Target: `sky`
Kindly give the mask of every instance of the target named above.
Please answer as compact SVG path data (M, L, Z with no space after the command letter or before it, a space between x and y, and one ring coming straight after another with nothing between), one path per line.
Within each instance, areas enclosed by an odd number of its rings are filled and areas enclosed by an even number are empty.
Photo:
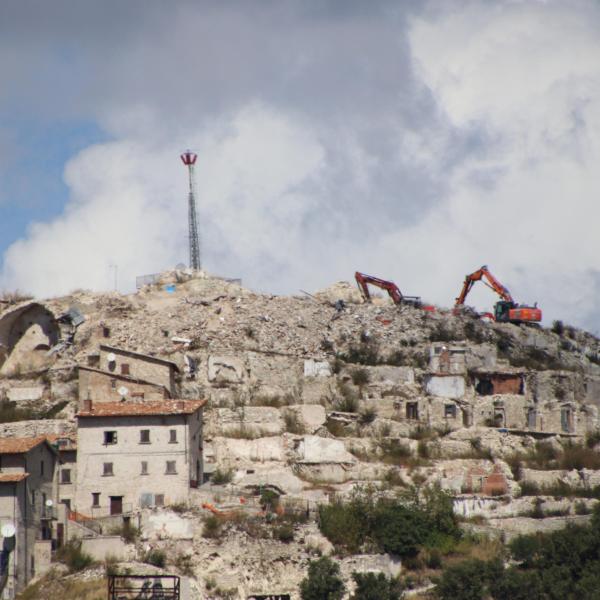
M241 278L247 288L279 294L318 290L361 271L395 281L403 292L448 308L459 292L465 275L486 264L521 303L539 302L547 326L555 319L600 332L600 203L600 3L592 0L448 0L444 1L356 0L140 0L91 2L78 0L0 2L0 288L49 297L77 289L112 290L116 265L119 291L133 292L137 275L155 273L187 261L187 175L178 155L189 147L197 153L196 180L203 267L215 275ZM481 284L474 289L467 303L489 311L497 297Z

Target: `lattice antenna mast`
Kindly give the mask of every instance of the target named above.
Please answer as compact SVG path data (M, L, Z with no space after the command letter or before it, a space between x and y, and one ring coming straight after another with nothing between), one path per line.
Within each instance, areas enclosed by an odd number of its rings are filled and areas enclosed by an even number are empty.
M198 229L195 193L194 167L197 157L197 155L188 150L180 156L182 161L188 168L189 180L188 211L189 239L189 267L196 270L201 270L199 229Z

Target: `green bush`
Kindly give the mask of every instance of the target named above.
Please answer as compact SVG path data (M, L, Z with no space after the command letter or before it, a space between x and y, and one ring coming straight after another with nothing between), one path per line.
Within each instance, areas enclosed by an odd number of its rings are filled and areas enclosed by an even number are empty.
M364 386L370 382L370 376L369 371L363 368L354 369L351 374L352 381L354 385L359 386Z
M488 595L488 582L502 572L502 564L499 560L490 563L477 559L469 559L445 569L436 587L436 595L442 600L481 600ZM490 571L495 572L491 577Z
M66 543L57 551L56 556L58 560L66 564L71 573L80 571L90 566L94 563L92 556L86 553L81 549L82 543L80 539L75 539Z
M294 539L294 530L292 524L286 523L278 527L274 528L273 533L274 538L284 543L291 543Z
M166 564L166 555L165 551L158 549L151 549L144 555L143 562L150 564L159 568L164 568Z
M231 482L234 474L230 471L224 471L218 468L214 472L211 480L213 484L218 485L222 485L227 484Z
M352 576L356 584L356 590L351 600L401 600L403 593L403 587L398 579L386 577L383 573L360 573L354 572Z
M403 557L415 557L423 545L445 543L447 539L455 540L461 537L452 504L452 497L436 487L426 488L420 496L413 490L398 498L383 498L375 499L369 491L361 490L355 493L348 502L337 502L319 507L319 523L321 531L338 549L351 553L357 553L368 547L374 548L380 552L388 552Z
M324 557L309 563L308 576L300 583L300 591L302 600L341 600L345 593L345 587L340 575L339 565L327 557Z
M222 531L222 525L220 520L214 515L211 515L204 518L203 528L202 533L203 537L212 539L216 539L221 537Z

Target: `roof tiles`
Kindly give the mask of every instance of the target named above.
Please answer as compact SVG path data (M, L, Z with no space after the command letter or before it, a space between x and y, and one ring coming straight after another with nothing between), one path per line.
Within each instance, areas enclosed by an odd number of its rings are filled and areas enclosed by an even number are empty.
M0 483L16 483L22 481L29 476L30 473L22 472L20 473L0 473Z
M35 437L11 438L6 438L0 439L0 454L18 454L25 453L47 440L45 435Z
M126 402L99 402L93 404L91 410L85 408L76 415L78 418L93 417L143 416L185 415L192 414L198 410L206 404L207 400L164 400L166 401Z

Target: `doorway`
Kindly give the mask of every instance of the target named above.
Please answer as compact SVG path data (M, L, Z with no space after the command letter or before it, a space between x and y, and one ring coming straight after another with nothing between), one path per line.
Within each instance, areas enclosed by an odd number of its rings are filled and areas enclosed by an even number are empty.
M123 510L123 496L110 496L110 515L115 515L122 514Z

